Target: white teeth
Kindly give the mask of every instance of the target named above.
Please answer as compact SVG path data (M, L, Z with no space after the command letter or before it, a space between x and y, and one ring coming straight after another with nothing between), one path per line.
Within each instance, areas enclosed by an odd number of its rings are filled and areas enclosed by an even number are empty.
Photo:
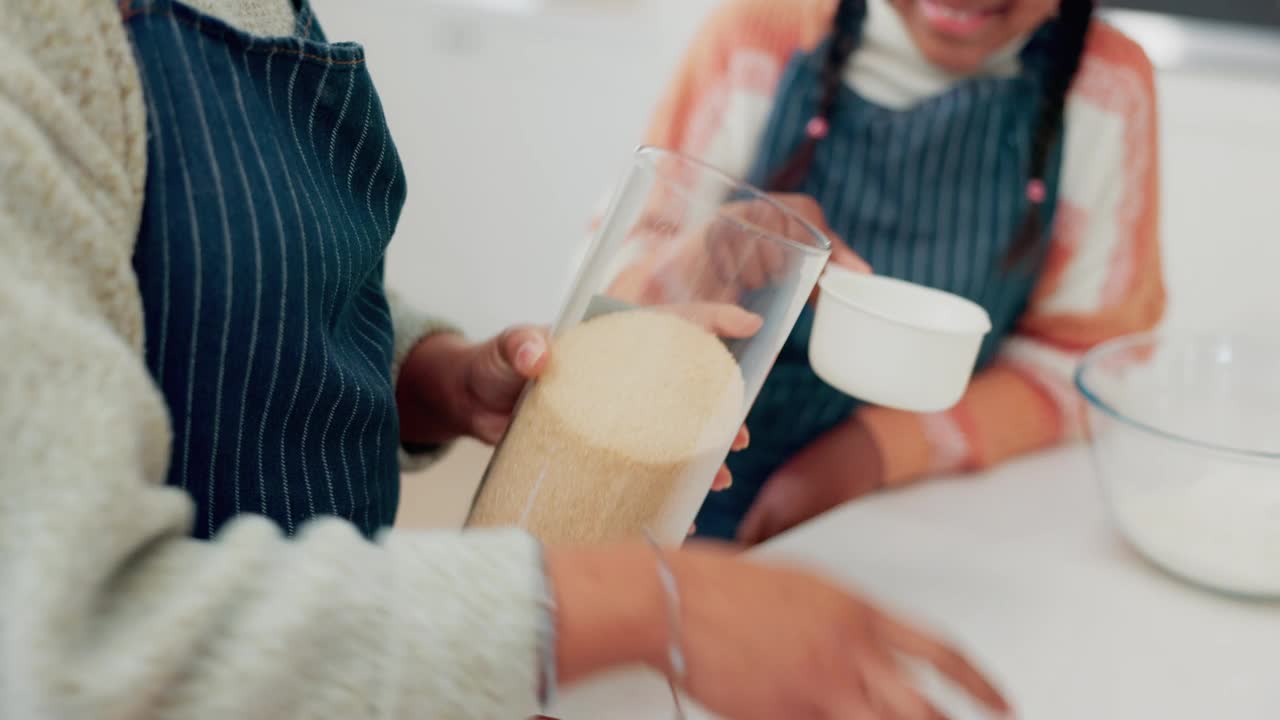
M978 12L960 10L938 2L925 2L929 9L938 15L946 18L958 20L968 20L977 16Z

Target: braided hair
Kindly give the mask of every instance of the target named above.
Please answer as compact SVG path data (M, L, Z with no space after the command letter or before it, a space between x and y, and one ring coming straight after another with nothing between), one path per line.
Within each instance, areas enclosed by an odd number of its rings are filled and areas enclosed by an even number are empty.
M833 21L833 30L820 75L821 93L817 111L806 127L806 136L801 145L767 184L767 189L776 192L793 191L803 183L810 169L819 144L828 135L829 121L833 114L843 81L844 68L860 41L861 18L865 17L866 9L865 0L840 0Z
M1028 169L1027 197L1029 204L1005 259L1006 268L1017 267L1037 248L1043 229L1042 208L1047 198L1046 177L1052 150L1062 131L1067 94L1078 71L1095 5L1094 0L1061 0L1055 29L1049 41L1048 65L1034 132ZM806 135L800 146L770 179L767 188L775 192L793 191L802 184L810 169L818 147L829 131L829 122L839 98L845 67L860 41L860 19L866 15L866 0L839 0L833 23L832 38L827 48L820 76L820 96L817 111L806 127Z

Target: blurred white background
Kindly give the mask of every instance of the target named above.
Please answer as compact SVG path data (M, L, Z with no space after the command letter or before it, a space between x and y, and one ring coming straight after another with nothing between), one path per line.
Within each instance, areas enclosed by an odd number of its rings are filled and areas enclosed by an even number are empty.
M331 38L364 42L409 176L409 200L387 265L391 283L425 306L451 318L477 337L517 322L551 322L586 243L585 225L625 167L627 156L642 136L650 111L690 37L714 0L313 0ZM1280 194L1280 37L1237 32L1193 33L1156 16L1119 17L1160 65L1164 242L1171 297L1168 325L1201 329L1244 328L1280 334L1280 234L1275 221Z

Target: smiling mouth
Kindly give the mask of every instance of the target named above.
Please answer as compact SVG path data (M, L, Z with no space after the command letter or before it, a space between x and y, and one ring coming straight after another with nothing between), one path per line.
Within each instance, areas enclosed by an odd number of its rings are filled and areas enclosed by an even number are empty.
M1006 12L1007 6L1003 5L992 8L982 9L957 8L940 0L917 0L923 18L929 26L940 33L963 38L974 35L984 29L995 19Z

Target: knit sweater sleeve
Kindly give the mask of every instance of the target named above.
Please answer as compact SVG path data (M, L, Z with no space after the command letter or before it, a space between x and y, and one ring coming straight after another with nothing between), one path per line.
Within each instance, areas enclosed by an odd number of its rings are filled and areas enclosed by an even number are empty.
M262 517L235 520L211 543L189 539L193 509L185 493L162 484L171 447L166 408L141 359L142 311L130 260L143 196L145 122L136 69L114 4L95 0L0 0L0 255L0 515L0 657L0 718L160 718L193 720L313 718L523 718L533 711L548 593L535 541L514 531L472 535L391 533L375 546L339 520L312 522L291 540Z

